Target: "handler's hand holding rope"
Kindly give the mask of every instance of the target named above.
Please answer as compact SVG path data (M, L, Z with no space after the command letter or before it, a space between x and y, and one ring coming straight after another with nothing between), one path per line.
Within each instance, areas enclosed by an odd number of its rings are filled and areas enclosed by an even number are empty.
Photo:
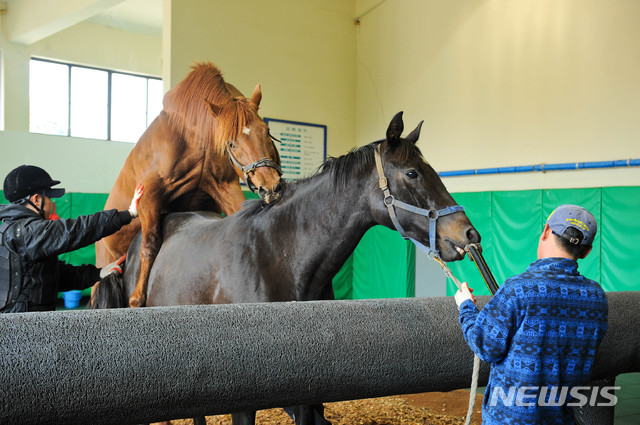
M474 289L469 287L467 282L463 282L454 296L456 303L459 309L463 302L467 300L471 300L476 305L476 298L472 293Z
M432 259L440 264L444 272L445 276L450 277L459 289L454 296L455 301L459 310L462 303L470 299L475 305L477 300L472 293L473 289L469 287L467 282L462 282L454 276L452 272L445 262L437 256L433 256ZM465 249L478 268L492 295L497 291L497 284L478 248L475 244L469 244ZM472 380L470 391L470 397L468 410L465 422L465 425L469 425L472 417L475 404L475 397L477 390L480 365L480 358L474 354L474 358Z

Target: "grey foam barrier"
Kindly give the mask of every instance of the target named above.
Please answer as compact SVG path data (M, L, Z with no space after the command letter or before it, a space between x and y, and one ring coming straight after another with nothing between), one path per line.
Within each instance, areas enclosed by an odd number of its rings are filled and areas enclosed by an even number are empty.
M438 298L187 306L126 309L65 311L0 315L0 424L131 424L284 406L433 391L445 391L469 387L472 373L472 354L462 338L456 307L452 297ZM622 373L640 370L640 339L637 335L639 292L609 293L610 328L599 351L593 374L594 379L610 378ZM482 365L479 384L484 386L488 377L488 365ZM478 297L482 306L489 297Z

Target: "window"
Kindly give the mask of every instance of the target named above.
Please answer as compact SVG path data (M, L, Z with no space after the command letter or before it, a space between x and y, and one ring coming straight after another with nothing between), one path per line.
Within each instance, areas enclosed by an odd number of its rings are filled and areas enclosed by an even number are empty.
M5 108L4 89L5 83L4 78L4 74L3 70L4 68L3 64L4 60L4 53L2 49L0 49L0 131L4 131L4 112Z
M162 109L163 87L162 80L158 78L142 76L33 58L30 62L30 131L37 133L128 142L135 143L149 125Z

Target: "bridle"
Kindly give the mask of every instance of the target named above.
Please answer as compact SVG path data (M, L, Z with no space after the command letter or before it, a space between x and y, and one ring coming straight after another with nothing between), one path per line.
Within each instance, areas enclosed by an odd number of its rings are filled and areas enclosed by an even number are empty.
M440 264L444 271L446 276L452 279L460 289L460 281L454 276L449 268L439 256L439 251L435 248L436 230L436 222L439 217L458 212L464 211L464 207L457 205L451 206L438 210L428 210L411 205L395 199L388 189L388 181L384 174L381 158L380 148L381 142L374 151L375 162L378 174L379 186L384 195L383 202L387 208L393 224L396 229L404 239L411 239L414 243L427 252L428 256ZM395 212L395 206L410 212L430 218L429 219L429 248L419 242L407 237L405 232L399 222ZM474 359L472 382L472 390L465 425L470 423L473 412L475 401L475 389L477 389L478 378L480 367L480 358L475 354ZM485 273L479 264L480 260L484 263L484 260L477 249L477 245L473 244L468 244L464 250L470 253L474 253L473 259L476 263L493 295L494 291L489 284L488 278L492 279L494 286L498 288L485 262L484 267L489 277L485 275Z
M378 144L374 152L375 161L378 174L379 187L382 191L384 196L383 203L387 207L392 223L396 229L404 239L410 239L400 224L395 212L395 207L429 218L429 245L428 249L430 254L434 257L439 257L439 251L435 248L436 230L436 222L439 217L458 212L464 211L464 207L457 205L451 206L438 210L433 209L429 210L421 208L405 203L394 198L388 187L388 181L384 173L381 158L380 148L381 144Z
M251 180L250 173L254 173L257 168L263 167L267 167L274 168L278 172L279 176L282 176L282 171L280 166L276 162L269 158L265 157L244 166L241 164L233 154L229 146L230 143L227 143L226 149L229 155L230 160L233 165L242 171L246 183L250 190L255 193L258 189Z

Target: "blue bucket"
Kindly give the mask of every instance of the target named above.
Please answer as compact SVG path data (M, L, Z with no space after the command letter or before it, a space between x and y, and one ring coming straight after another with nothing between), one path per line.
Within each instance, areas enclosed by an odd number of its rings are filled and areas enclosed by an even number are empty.
M69 309L78 308L80 300L82 296L82 290L70 290L72 291L63 292L63 296L65 308Z

